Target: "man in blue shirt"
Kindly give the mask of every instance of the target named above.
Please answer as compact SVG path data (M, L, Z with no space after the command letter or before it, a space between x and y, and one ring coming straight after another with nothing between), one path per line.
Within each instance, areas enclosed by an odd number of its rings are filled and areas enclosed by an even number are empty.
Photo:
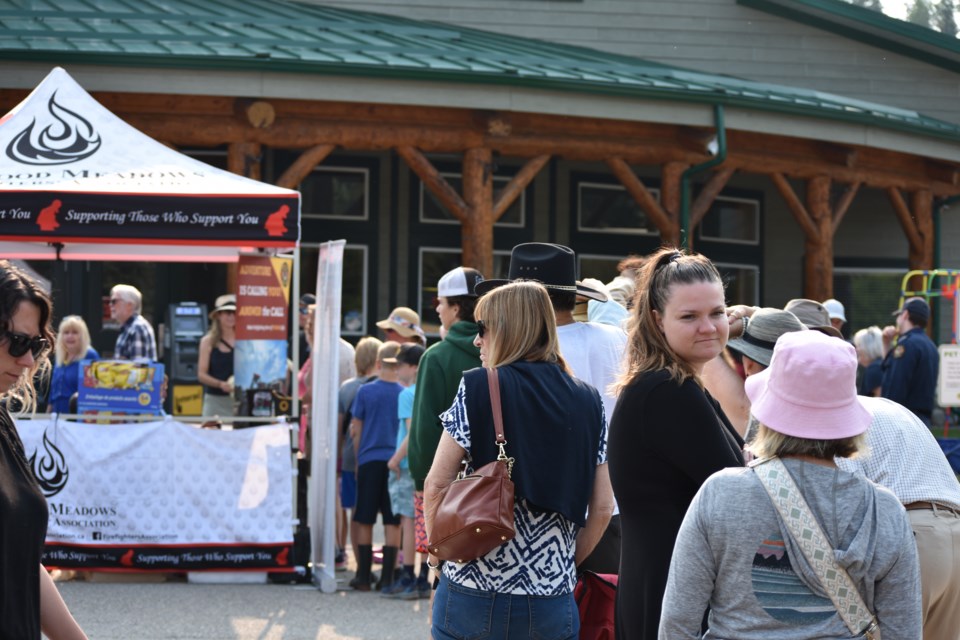
M113 357L116 359L157 361L157 350L156 341L153 329L149 322L140 315L142 306L142 296L139 290L130 285L119 284L112 288L109 301L111 313L111 317L121 325L121 329L116 341Z
M883 372L880 395L903 405L919 417L927 426L931 425L932 412L938 375L939 357L937 346L925 333L930 314L930 307L924 299L916 297L906 300L901 308L894 312L896 319L895 333L899 336L896 345L886 353L882 366ZM887 327L884 331L884 339L893 338L895 327Z

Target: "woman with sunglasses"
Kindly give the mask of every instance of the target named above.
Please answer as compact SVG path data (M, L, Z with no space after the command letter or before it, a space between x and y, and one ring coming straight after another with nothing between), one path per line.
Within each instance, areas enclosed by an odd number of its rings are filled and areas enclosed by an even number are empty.
M690 502L704 481L713 473L726 467L743 466L742 440L717 403L705 390L700 378L705 364L720 355L727 341L729 330L722 280L715 266L702 255L690 255L665 247L649 257L639 273L627 345L627 365L610 428L610 475L621 514L621 560L616 613L616 637L625 640L653 640L657 638L663 596L676 535Z
M42 632L51 640L86 639L85 635L70 613L41 561L48 517L48 508L43 494L34 477L12 418L7 410L7 402L16 399L27 412L36 408L36 391L33 385L34 375L41 369L49 368L48 354L52 336L49 324L52 306L46 293L23 272L3 259L0 263L0 638L39 640Z
M73 315L64 317L58 328L54 350L56 363L51 378L48 411L58 413L70 413L70 398L79 390L79 365L82 360L99 360L99 353L91 347L91 338L87 325L81 316Z
M481 637L493 639L543 637L557 640L578 638L579 618L573 595L577 564L588 556L603 533L612 513L613 502L606 462L606 427L601 398L595 388L573 377L559 350L554 312L546 289L537 282L519 281L497 287L497 281L489 281L488 292L479 299L475 311L478 333L475 340L483 366L498 371L506 454L515 459L511 476L515 484L515 537L474 561L444 563L433 608L432 637L438 639ZM441 416L444 431L424 486L425 516L428 539L439 500L456 476L465 455L476 469L497 458L487 374L482 367L464 373L452 407ZM430 557L430 565L436 567L436 558Z

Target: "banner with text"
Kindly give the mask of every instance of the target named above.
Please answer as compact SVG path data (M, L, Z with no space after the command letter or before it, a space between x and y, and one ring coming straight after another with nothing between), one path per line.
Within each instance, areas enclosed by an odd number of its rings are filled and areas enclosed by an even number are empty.
M50 514L43 562L48 567L118 570L292 570L292 480L289 425L274 425L233 431L205 430L171 420L142 423L96 425L60 420L17 420L26 455L48 503Z
M274 400L284 389L287 378L289 303L294 261L290 258L242 254L239 256L236 337L234 357L234 385L241 390L241 415L272 416Z

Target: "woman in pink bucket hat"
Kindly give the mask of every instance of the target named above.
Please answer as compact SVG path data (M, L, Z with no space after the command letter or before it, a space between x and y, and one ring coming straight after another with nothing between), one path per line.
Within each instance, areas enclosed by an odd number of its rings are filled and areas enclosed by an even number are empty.
M921 603L918 559L910 524L897 498L888 490L837 468L834 457L854 457L863 447L872 415L859 401L856 388L857 351L847 342L813 331L787 333L778 339L769 368L747 379L745 388L760 429L748 449L759 458L749 468L726 469L708 478L689 507L676 541L661 617L660 638L700 638L704 612L709 608L707 637L741 639L872 638L877 623L885 638L921 639ZM840 617L835 601L863 615ZM769 495L788 506L781 513ZM831 549L839 570L828 561ZM820 545L807 544L806 539L823 541ZM784 469L789 481L782 482Z

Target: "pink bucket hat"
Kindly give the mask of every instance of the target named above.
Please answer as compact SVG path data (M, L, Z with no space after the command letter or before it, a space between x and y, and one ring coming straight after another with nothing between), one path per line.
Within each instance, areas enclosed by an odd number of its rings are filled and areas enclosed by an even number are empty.
M858 400L856 385L857 357L855 348L848 343L815 331L785 333L777 340L770 365L766 370L748 377L745 382L745 390L752 404L751 412L756 419L767 427L785 435L814 440L834 440L856 436L866 431L872 420L871 412Z

